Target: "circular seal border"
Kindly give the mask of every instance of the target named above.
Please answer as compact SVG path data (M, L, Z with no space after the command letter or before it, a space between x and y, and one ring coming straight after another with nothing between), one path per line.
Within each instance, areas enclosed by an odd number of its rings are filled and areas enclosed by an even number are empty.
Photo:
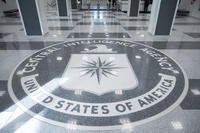
M165 110L157 114L146 119L140 120L136 122L132 122L125 124L121 125L109 126L89 126L75 125L75 129L87 131L102 131L109 130L126 129L123 127L129 126L133 127L149 122L157 119L165 115L175 109L183 100L187 94L189 86L187 74L177 61L176 61L171 57L170 57L164 53L150 46L138 42L122 41L124 42L130 43L134 43L154 50L159 52L163 54L176 63L177 65L181 70L183 74L185 81L185 85L183 91L179 97L176 102L175 102ZM57 126L60 126L69 129L70 129L69 127L73 124L68 123L64 124L64 123L52 120L49 119L36 114L37 113L34 113L28 109L22 104L20 102L14 94L13 90L12 89L12 80L13 76L19 65L25 61L26 59L39 52L50 47L58 45L69 42L77 42L75 41L64 41L59 43L58 43L48 46L37 51L33 53L29 56L25 57L22 61L20 61L12 71L8 80L8 91L11 98L15 103L18 106L24 111L28 114L35 118L44 122L50 124ZM84 39L82 40L78 40L76 41L99 40L116 41L120 41L122 40L116 40L98 39Z

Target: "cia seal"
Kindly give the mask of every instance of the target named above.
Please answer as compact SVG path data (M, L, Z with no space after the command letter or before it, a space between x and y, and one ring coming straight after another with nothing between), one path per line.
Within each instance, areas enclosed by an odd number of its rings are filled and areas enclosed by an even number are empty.
M138 43L113 40L83 40L79 41L67 42L53 45L40 50L27 58L17 66L11 75L8 83L10 95L14 102L35 118L39 119L48 123L64 127L75 127L79 129L94 130L107 130L121 128L127 125L138 125L155 119L166 114L179 105L187 93L188 87L188 81L184 71L175 61L164 54L155 49Z

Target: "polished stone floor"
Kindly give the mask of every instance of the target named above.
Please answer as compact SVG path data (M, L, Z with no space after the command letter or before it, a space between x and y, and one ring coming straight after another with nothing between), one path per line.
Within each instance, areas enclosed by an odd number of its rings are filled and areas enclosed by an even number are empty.
M177 17L173 28L172 35L168 37L160 36L153 36L147 32L148 28L150 14L142 14L138 17L127 17L125 13L120 12L102 11L81 11L73 10L70 17L58 17L55 9L46 10L47 23L49 31L47 34L41 37L28 37L24 35L24 30L20 18L9 18L1 17L0 22L0 112L0 132L3 133L66 133L73 133L84 132L82 133L96 132L135 133L200 133L200 127L200 63L200 18L190 16L186 17ZM103 131L98 130L88 131L87 128L80 130L74 126L77 123L72 123L72 125L64 127L51 124L37 119L37 115L31 115L19 106L12 100L8 91L8 81L11 74L15 67L26 58L41 49L59 43L83 40L93 40L95 39L116 40L141 43L145 46L150 46L157 49L175 60L185 71L189 80L189 90L184 100L174 109L163 116L152 121L135 126L131 124L120 129L115 129ZM56 67L53 65L46 65L47 68L41 69L45 72L49 73L50 78L54 73L53 70L60 71L56 69L63 66L61 65ZM147 65L146 69L154 69L153 67ZM57 61L62 60L62 57L57 57ZM50 64L54 61L54 60L49 59ZM75 48L70 51L76 51L78 49ZM82 100L80 95L79 101ZM115 48L113 45L111 48Z

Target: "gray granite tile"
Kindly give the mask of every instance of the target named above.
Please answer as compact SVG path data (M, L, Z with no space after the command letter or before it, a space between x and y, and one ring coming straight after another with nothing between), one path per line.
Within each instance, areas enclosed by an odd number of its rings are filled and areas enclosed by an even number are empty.
M109 34L101 33L91 33L93 34L89 33L72 33L66 38L130 38L130 37L128 33L107 33Z
M194 42L187 41L189 42L177 41L166 42L164 41L157 41L155 42L146 42L145 41L145 45L146 44L151 46L157 49L200 49L200 42L196 41L197 42L192 41ZM140 43L144 43L143 41Z
M60 27L49 27L49 30L62 30L60 31L65 30L71 30L75 27L62 26Z
M24 41L21 41L17 42L0 42L0 50L35 50L40 49L53 44L60 43L58 42L46 42L40 41L32 42L34 41L29 42ZM192 49L200 49L200 42L196 41L197 42L177 42L179 41L173 42L157 41L155 42L145 42L145 44L153 47L157 49ZM93 37L92 36L91 34L84 35L86 36L90 36L89 38ZM68 37L73 38L73 36L72 34ZM104 33L100 33L105 35L107 35ZM139 42L142 43L144 44L144 42ZM76 34L78 34L77 32Z
M14 103L10 97L8 93L7 85L7 81L4 81L0 80L0 106L1 104L0 108L0 112L4 111L5 110L10 106L13 104L14 104Z
M184 33L193 38L200 38L200 33Z
M94 18L96 16L83 16L83 18ZM103 16L103 18L116 18L113 16ZM99 17L101 16L97 16L97 18Z
M105 22L107 23L101 22L94 22L94 25L122 25L118 22Z
M49 21L79 21L81 19L67 19L62 18L58 19L46 19Z
M22 25L22 23L20 22L1 22L0 25Z
M38 41L34 42L32 41L28 42L27 40L27 42L23 41L24 42L20 41L18 42L0 42L0 50L36 50L41 49L50 45L55 44L60 42L48 42Z
M90 24L99 25L122 25L118 22L104 22L106 23L102 22L92 22L94 23L90 22L78 22L77 25L92 25Z
M189 82L189 90L187 95L184 100L181 104L181 108L185 110L200 110L200 79L190 79Z
M138 18L136 19L117 19L120 21L149 21L149 19L141 18L142 19Z
M96 13L103 14L112 14L114 12L110 11L98 11L100 12L96 11L88 11L84 13L87 14L92 14Z
M0 33L0 37L1 39L5 37L6 36L10 35L12 33Z
M77 25L91 25L93 23L89 22L78 22Z
M10 122L5 125L5 126L0 129L1 133L13 133L17 131L18 129L23 128L23 124L24 126L27 122L28 121L32 119L32 117L28 114L25 112L21 113L23 114L19 114L19 116L18 116ZM29 109L32 109L37 108L37 104L35 105L34 106ZM44 109L39 109L38 107L38 113L39 113ZM28 131L31 132L33 131Z
M149 28L147 27L140 27L132 26L130 27L122 27L126 30L147 30Z
M190 25L200 25L200 23L194 23L182 22L175 22L174 25L185 25L183 26Z
M200 22L200 18L198 17L192 16L188 16L191 18L196 19L194 20L199 20Z
M114 13L115 16L123 16L127 14L122 13L116 14L118 13Z
M72 13L72 16L82 16L84 14L76 13Z

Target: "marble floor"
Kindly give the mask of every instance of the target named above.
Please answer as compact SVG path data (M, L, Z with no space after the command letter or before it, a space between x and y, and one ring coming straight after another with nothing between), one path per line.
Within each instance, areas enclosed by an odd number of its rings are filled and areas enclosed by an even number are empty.
M119 133L200 133L200 30L200 18L196 18L191 16L176 18L171 36L152 36L148 31L150 14L140 14L139 17L128 17L124 12L104 11L83 11L73 10L70 17L58 17L55 9L46 10L46 16L48 29L48 33L43 36L31 37L25 36L23 27L20 18L7 18L2 16L0 20L0 133L88 133L92 132ZM156 81L161 82L163 77L163 82L169 78L170 82L174 77L174 89L170 92L162 90L164 100L158 99L153 99L151 107L144 102L139 105L150 107L143 109L138 107L136 112L136 107L131 110L135 109L135 113L129 113L123 112L124 108L129 109L132 105L128 102L123 105L123 101L132 99L138 95L156 86ZM140 51L142 48L152 50L161 56L166 57L165 65L171 66L169 71L165 71L161 64L159 67L159 60L154 59L152 54L145 53L146 50ZM58 100L62 98L72 101L78 105L71 110L76 112L65 112L61 110L63 105L66 100ZM88 107L93 104L91 112L81 112L80 106L85 107L87 103ZM36 88L41 85L41 89L27 88L31 80L35 80L33 85L39 84ZM56 108L52 109L50 101L57 102L49 95L54 95L58 101ZM83 70L83 74L84 80L79 78L79 71ZM111 108L116 104L118 113ZM59 79L64 79L61 86ZM81 64L80 60L84 60L85 64ZM128 69L131 65L135 70ZM138 87L145 87L138 91ZM101 105L101 110L96 108ZM120 89L121 85L126 89ZM164 75L168 73L171 77ZM48 93L49 97L44 98ZM154 101L161 101L156 104ZM159 98L158 94L153 94ZM69 88L75 88L71 91ZM56 88L57 85L62 87ZM111 90L118 87L119 89ZM96 112L103 111L99 114ZM121 103L117 104L121 99ZM107 107L111 107L110 111Z

